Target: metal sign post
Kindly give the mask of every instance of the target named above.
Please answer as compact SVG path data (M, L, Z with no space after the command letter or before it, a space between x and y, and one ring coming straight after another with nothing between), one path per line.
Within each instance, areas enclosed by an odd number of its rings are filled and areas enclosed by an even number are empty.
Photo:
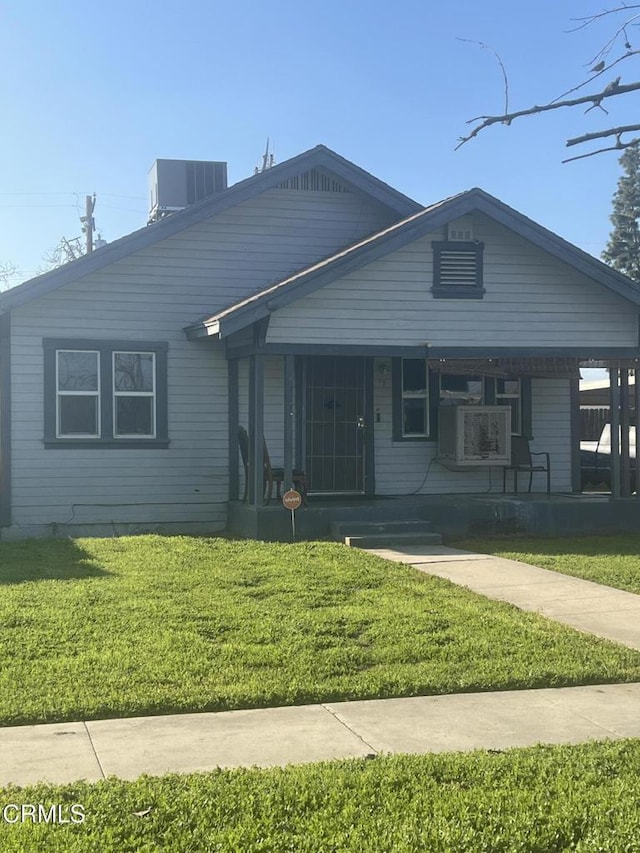
M295 517L295 510L301 506L302 502L301 494L295 490L291 489L284 493L282 499L282 503L285 508L290 510L291 514L292 536L292 541L296 542Z

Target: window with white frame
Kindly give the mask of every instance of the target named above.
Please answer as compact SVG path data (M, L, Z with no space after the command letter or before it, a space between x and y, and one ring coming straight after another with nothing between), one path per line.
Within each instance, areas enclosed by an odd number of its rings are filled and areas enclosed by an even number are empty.
M106 448L165 448L169 447L168 430L167 342L159 341L136 342L117 340L93 340L52 338L43 340L44 358L44 446L50 448Z
M429 437L429 403L427 363L425 359L402 358L401 362L402 426L402 437Z
M114 351L112 368L113 384L113 438L123 438L156 437L156 403L155 356L154 352L136 352Z
M56 437L92 438L100 436L100 351L84 350L62 350L56 350Z
M521 379L496 379L496 405L503 405L511 407L511 434L522 435L522 430Z

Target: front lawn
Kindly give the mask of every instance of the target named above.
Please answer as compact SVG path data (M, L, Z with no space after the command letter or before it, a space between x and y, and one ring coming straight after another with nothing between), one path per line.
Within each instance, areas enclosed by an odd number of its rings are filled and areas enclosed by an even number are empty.
M617 535L570 537L467 537L451 542L452 546L516 560L635 593L640 595L640 535L621 534Z
M0 544L0 725L295 704L352 699L640 680L640 653L588 636L395 563L332 543L275 544L178 537L147 536L116 539L48 540Z
M0 789L0 802L12 805L7 814L12 822L23 805L60 806L62 818L85 816L84 824L33 824L27 815L26 823L0 824L2 853L134 853L158 851L165 853L245 853L320 853L417 853L482 853L581 851L585 853L631 853L640 849L640 740L510 750L506 752L387 757L265 770L230 770L186 776L142 777L131 783L112 778L98 783Z

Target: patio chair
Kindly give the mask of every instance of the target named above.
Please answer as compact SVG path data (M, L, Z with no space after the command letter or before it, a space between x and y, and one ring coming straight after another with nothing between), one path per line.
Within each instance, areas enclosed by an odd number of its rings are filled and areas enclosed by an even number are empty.
M263 498L268 505L272 497L274 481L276 484L276 495L279 500L281 496L281 486L284 480L284 467L272 467L266 441L263 443L263 465L264 469L263 484L264 489ZM248 462L249 458L249 437L245 428L241 424L238 428L238 440L244 471L244 492L242 500L246 502L248 496L249 470ZM307 486L307 480L305 472L299 469L292 469L292 482L301 495L303 503L306 506Z
M546 472L547 494L550 495L550 456L548 452L531 452L528 439L522 436L511 436L511 464L503 468L503 493L506 493L506 472L509 470L513 471L514 483L514 494L518 493L518 472L529 473L529 483L528 492L531 493L533 472ZM545 464L533 464L532 456L541 456L545 458Z

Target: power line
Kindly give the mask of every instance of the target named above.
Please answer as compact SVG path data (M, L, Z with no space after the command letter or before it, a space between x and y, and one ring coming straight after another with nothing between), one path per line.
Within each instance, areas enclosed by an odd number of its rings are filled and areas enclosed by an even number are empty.
M47 208L75 207L75 204L69 203L60 203L58 204L0 204L0 208L5 209L24 209Z
M24 192L10 192L0 191L0 196L45 196L68 195L73 195L77 196L83 194L72 191L40 192L36 191ZM145 202L147 197L125 195L110 193L100 193L100 196L112 197Z

